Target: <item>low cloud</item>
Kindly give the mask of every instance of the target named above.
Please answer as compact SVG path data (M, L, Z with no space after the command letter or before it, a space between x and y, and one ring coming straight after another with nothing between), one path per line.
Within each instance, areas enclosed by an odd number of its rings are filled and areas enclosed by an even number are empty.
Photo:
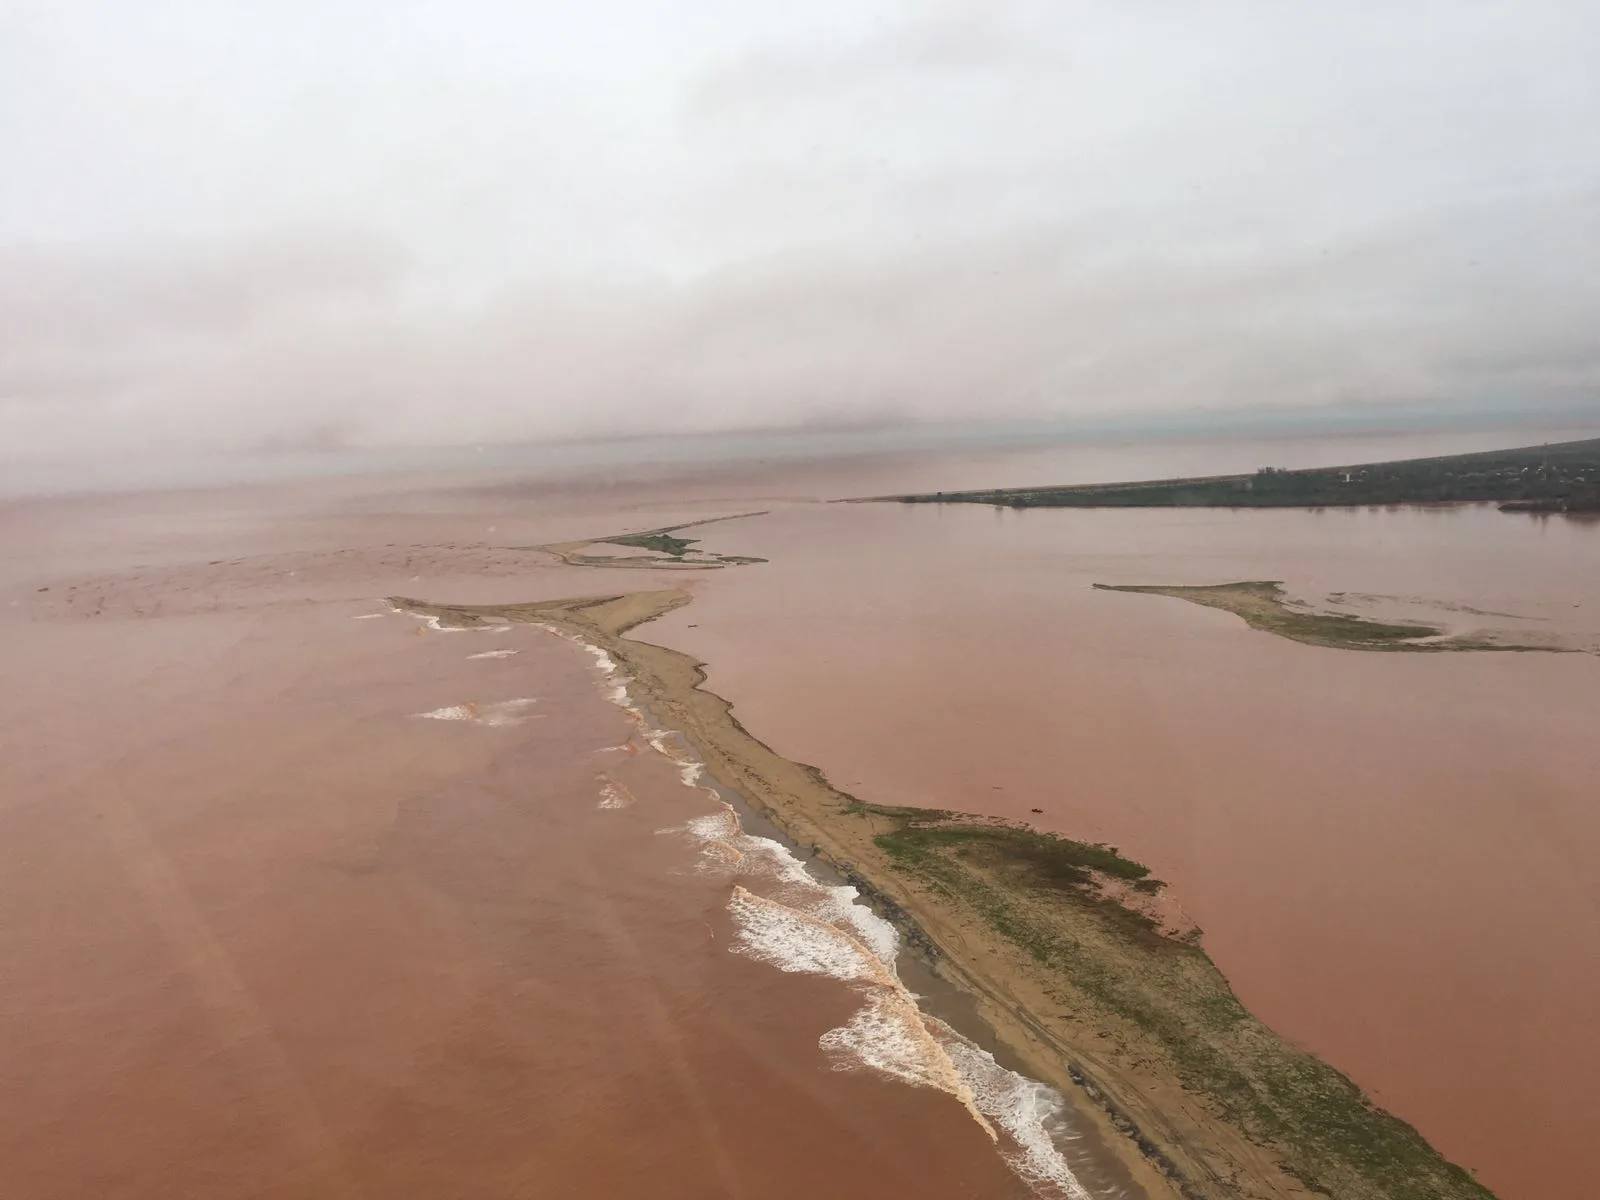
M377 36L363 3L289 0L249 12L165 4L149 20L87 0L33 8L0 39L0 110L41 116L0 126L0 150L17 185L0 193L0 463L177 452L477 443L649 431L1294 408L1413 406L1600 413L1600 149L1591 132L1600 120L1600 27L1553 0L1352 4L1318 12L1248 0L1196 8L1148 3L715 5L489 6L478 23L421 5Z
M793 425L825 419L931 420L1396 402L1569 406L1600 394L1600 283L1584 264L1600 260L1599 195L1537 208L1465 210L1284 256L1185 260L1131 256L1086 267L1085 233L1067 228L865 260L847 254L749 263L684 284L601 288L574 283L504 289L477 303L451 305L417 293L427 282L381 248L325 233L94 260L81 253L10 261L0 307L8 316L0 399L8 448L46 456L146 445L237 448L454 443L664 430Z

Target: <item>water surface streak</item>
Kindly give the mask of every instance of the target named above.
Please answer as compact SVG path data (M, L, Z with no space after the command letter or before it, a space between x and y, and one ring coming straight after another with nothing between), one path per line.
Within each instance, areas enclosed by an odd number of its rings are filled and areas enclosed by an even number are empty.
M733 880L703 869L702 846L680 831L719 807L684 761L618 749L643 736L583 649L534 628L446 634L398 613L363 621L418 570L379 547L279 568L228 565L250 549L250 527L217 531L233 548L161 544L175 527L164 513L143 531L146 557L91 583L54 537L9 561L0 626L7 649L0 671L0 1006L7 1085L0 1093L0 1194L46 1200L86 1197L262 1197L797 1196L1027 1197L1036 1194L956 1096L864 1069L836 1071L821 1035L849 1026L863 999L850 981L781 972L741 952ZM481 552L466 548L429 559L438 586L469 596L486 586ZM566 571L512 563L511 594L576 591ZM121 502L111 525L127 531L131 506Z

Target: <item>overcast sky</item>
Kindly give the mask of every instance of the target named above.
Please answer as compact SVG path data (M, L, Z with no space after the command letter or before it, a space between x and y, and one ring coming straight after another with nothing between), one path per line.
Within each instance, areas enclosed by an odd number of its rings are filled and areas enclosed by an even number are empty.
M0 461L179 449L471 443L643 429L1341 405L1600 408L1600 0L976 0L958 3L738 0L453 0L0 0Z

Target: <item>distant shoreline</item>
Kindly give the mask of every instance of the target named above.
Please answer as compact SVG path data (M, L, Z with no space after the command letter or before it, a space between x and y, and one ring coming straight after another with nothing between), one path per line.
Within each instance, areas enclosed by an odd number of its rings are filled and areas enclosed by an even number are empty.
M1261 468L1254 473L1096 484L1080 484L890 495L864 498L850 502L973 503L1015 508L1056 507L1342 507L1404 504L1497 503L1506 511L1543 512L1600 512L1600 438L1492 451L1310 469Z

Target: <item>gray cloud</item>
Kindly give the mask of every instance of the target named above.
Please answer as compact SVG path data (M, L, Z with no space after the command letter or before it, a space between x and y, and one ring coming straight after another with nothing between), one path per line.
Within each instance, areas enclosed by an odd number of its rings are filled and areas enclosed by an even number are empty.
M949 83L957 77L987 72L1063 71L1070 60L1053 46L1031 37L1014 20L1015 6L998 1L982 6L965 3L935 4L896 21L871 24L844 41L821 39L794 45L763 46L717 61L699 73L688 93L688 112L696 118L715 118L751 106L844 101L860 102L858 90L898 79L921 77L923 82Z
M1551 2L1359 3L1324 11L1237 0L1197 9L1162 3L766 7L615 0L598 12L485 3L470 22L436 6L293 0L247 13L169 0L142 8L64 0L11 13L0 42L0 152L14 182L0 192L0 462L162 450L482 442L652 429L1338 405L1593 406L1600 415L1600 152L1591 131L1600 124L1600 20L1584 6Z

